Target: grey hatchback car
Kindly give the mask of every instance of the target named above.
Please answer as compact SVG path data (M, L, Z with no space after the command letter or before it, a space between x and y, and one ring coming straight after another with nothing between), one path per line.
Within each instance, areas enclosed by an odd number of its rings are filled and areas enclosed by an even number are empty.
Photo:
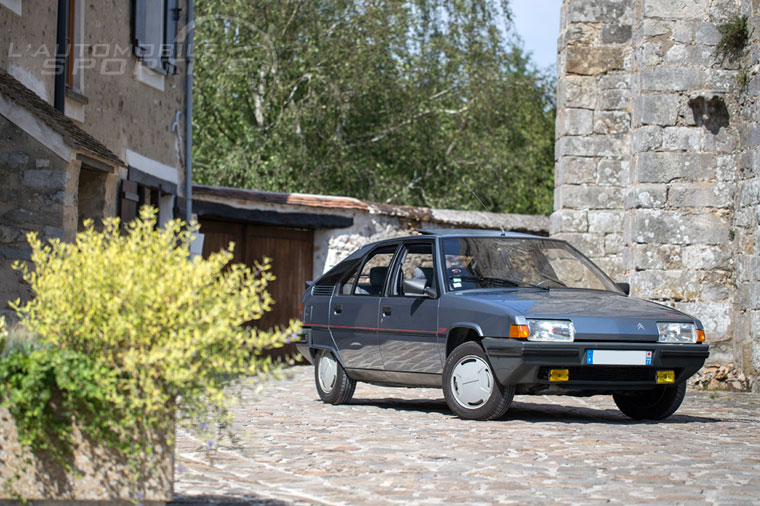
M362 247L308 286L303 298L302 329L297 346L302 355L314 365L317 392L324 402L338 404L350 401L357 381L392 386L442 388L447 404L456 415L466 419L490 420L503 416L516 394L611 395L621 412L635 419L663 419L676 412L684 397L687 379L701 368L709 354L701 321L667 306L629 297L627 284L617 284L568 242L525 234L430 229L417 236L382 241Z

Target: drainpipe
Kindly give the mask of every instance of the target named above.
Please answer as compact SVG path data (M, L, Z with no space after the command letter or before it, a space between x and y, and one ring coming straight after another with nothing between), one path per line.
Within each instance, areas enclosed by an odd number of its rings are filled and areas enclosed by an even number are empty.
M186 39L186 113L185 118L186 138L185 173L186 195L186 220L189 224L192 218L192 131L193 109L193 55L194 13L193 0L187 0L187 21L188 31Z
M66 54L67 49L66 40L67 24L68 0L58 0L56 46L56 58L54 84L54 107L62 113L64 113L65 100Z

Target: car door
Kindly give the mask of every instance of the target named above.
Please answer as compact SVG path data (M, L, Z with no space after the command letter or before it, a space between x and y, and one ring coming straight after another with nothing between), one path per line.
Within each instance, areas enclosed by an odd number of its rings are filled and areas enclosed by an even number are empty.
M378 327L378 337L385 370L390 371L440 374L442 370L441 355L439 351L442 340L438 336L439 283L436 274L433 241L428 241L406 243L400 249L390 279L386 296L379 299L380 315ZM404 293L403 281L407 279L426 279L426 284L436 292L436 297Z
M369 252L364 262L339 288L338 292L331 298L329 312L329 327L335 343L346 368L383 370L383 363L378 342L377 327L380 299L397 245L392 244L379 247Z

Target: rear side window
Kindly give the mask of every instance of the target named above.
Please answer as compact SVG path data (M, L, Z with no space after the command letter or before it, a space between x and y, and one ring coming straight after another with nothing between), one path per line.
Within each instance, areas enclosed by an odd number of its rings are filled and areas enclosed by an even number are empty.
M387 277L390 265L396 249L396 245L383 247L371 252L362 268L356 281L353 295L361 295L380 296Z

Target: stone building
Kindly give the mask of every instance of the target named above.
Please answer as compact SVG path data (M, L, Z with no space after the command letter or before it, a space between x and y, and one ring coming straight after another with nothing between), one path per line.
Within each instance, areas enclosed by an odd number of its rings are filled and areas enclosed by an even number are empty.
M84 219L119 215L126 220L133 218L139 205L148 202L159 208L161 221L172 218L183 181L184 125L181 117L185 107L185 63L181 57L185 0L168 0L120 2L85 2L81 0L0 0L0 314L12 316L5 302L28 294L28 289L11 266L14 260L30 258L26 234L34 230L43 238L72 238Z
M696 315L704 322L712 352L711 362L732 362L757 379L760 368L760 103L760 4L755 0L563 0L558 52L558 78L555 210L551 218L552 235L570 240L617 278L632 283L632 295L656 300ZM716 51L722 35L718 27L739 16L747 16L750 40L734 57Z

